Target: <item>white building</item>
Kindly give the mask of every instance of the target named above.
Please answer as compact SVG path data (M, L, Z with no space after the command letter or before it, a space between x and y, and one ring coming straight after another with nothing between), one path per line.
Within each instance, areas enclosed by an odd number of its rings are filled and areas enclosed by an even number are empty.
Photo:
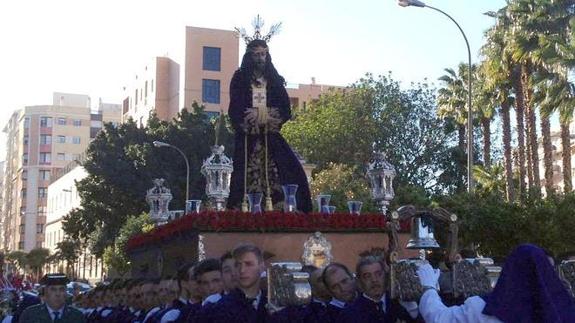
M76 162L72 162L56 175L48 187L47 210L44 247L49 249L51 254L56 254L58 243L67 239L62 228L62 218L75 208L81 207L81 199L77 191L76 183L88 176L84 168L80 166ZM74 266L74 271L77 275L76 279L85 279L93 283L100 281L102 274L102 260L96 258L90 254L84 245L81 254ZM53 264L49 266L49 271L57 271L62 272L67 268L65 263Z

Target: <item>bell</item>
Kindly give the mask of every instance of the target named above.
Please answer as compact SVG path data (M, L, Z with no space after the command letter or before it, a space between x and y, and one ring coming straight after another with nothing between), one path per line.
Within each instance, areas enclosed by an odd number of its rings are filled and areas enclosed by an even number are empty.
M440 247L434 237L433 230L433 224L430 218L422 218L422 216L416 216L412 218L411 229L411 237L406 247L408 249L431 249Z

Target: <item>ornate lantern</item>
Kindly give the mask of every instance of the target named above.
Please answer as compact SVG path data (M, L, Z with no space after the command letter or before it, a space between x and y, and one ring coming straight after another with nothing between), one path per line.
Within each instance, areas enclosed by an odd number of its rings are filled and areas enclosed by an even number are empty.
M212 154L202 163L201 172L206 178L206 193L209 198L215 202L216 210L220 211L225 209L225 204L226 200L229 196L230 190L230 184L231 174L233 170L233 161L224 154L224 146L214 145L211 150Z
M367 175L370 181L371 191L372 198L376 201L380 208L382 213L385 215L390 202L394 198L393 181L396 174L395 167L386 160L383 152L375 152L373 157L368 166Z
M173 197L169 189L163 186L165 180L163 178L153 179L154 187L148 190L146 196L146 200L150 207L150 217L156 226L164 224L167 222L170 216L170 213L168 208L169 204Z

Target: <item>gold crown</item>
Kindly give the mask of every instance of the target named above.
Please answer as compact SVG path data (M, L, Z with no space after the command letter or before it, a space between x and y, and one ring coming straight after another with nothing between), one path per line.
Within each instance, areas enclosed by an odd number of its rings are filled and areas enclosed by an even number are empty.
M248 35L244 27L238 28L236 27L235 29L239 37L243 38L247 45L254 40L262 40L267 43L275 34L279 33L282 23L273 24L267 34L264 36L262 32L264 24L264 20L258 14L251 23L254 29L254 34L251 36Z

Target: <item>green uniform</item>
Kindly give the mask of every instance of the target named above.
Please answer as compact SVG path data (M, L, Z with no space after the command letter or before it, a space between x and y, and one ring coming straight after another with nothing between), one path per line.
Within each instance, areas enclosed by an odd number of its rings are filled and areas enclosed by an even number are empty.
M47 308L45 304L39 304L27 308L20 317L19 322L26 323L52 323L53 321ZM78 310L74 308L69 306L65 306L62 315L56 322L61 323L85 323L86 321L82 313Z

